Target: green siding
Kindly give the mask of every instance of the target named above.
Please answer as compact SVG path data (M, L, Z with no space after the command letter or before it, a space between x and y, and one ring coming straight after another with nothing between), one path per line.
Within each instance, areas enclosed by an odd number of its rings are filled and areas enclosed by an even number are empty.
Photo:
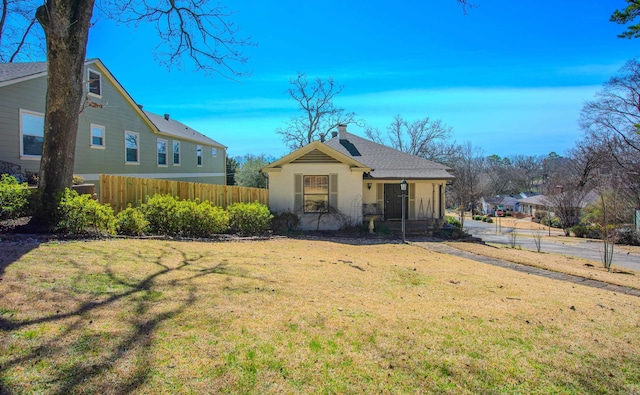
M40 113L44 113L46 94L46 78L42 77L3 87L0 87L0 160L20 165L23 171L38 172L40 160L24 160L20 159L20 131L19 127L20 119L20 109L32 111Z
M109 80L105 71L95 65L88 66L102 74L102 98L87 95L88 104L95 103L91 106L85 105L80 113L75 158L75 174L85 175L88 182L98 181L91 176L102 173L109 174L130 174L137 177L146 176L187 181L225 184L225 148L217 147L217 157L210 156L212 146L155 133L142 116ZM18 164L25 170L37 172L39 168L39 160L20 160L19 109L43 113L45 107L46 77L40 77L0 88L0 160ZM139 132L139 164L125 164L124 131ZM104 148L91 147L90 124L105 126ZM157 166L157 138L168 140L168 166ZM173 166L172 144L174 140L181 142L181 165ZM203 146L203 165L198 167L196 161L196 145Z

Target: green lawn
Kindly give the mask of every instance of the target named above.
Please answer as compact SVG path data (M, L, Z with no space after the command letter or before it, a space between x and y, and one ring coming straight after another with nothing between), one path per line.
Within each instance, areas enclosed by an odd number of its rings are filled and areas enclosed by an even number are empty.
M353 246L336 242L280 239L264 241L211 243L153 240L123 240L28 244L0 242L0 394L43 393L68 394L180 393L277 394L282 393L449 393L640 394L640 298L543 278L430 252L415 246L395 244Z

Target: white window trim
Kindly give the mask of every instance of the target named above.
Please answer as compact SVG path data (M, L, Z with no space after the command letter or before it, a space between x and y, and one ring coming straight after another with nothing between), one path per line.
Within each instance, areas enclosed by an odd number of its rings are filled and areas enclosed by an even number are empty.
M213 157L217 157L217 149L218 151L217 147L213 147L211 148L212 156Z
M138 132L134 132L125 130L124 133L124 161L126 165L138 165L140 164L141 152L140 135ZM131 161L127 161L127 153L126 138L127 134L132 134L137 136L137 161L135 162Z
M174 140L172 143L171 148L172 146L172 165L175 166L181 166L182 155L181 154L181 142L179 141ZM174 160L176 151L174 151L175 146L176 142L178 145L178 150L177 152L179 156L178 157L179 161L176 163Z
M102 98L102 73L101 73L96 70L88 68L87 71L87 91L88 95L99 98ZM90 83L91 79L90 77L90 73L93 73L98 74L99 78L99 86L100 94L96 94L91 92L90 89Z
M105 126L100 125L96 124L90 124L90 147L96 149L105 149L106 143L106 130ZM103 130L102 131L102 145L97 145L93 144L93 130L94 128Z
M158 138L156 144L156 157L157 167L168 167L169 159L168 139L164 139ZM159 151L158 146L160 142L164 142L165 146L165 164L160 164L159 161L158 154L159 156Z
M24 151L23 128L22 121L23 114L28 114L34 116L39 116L44 118L44 114L38 112L27 110L19 109L19 135L20 144L19 153L20 159L25 160L40 160L42 155L24 155Z
M196 145L196 163L197 167L203 167L204 159L203 160L202 150L202 146L200 145ZM198 165L198 158L200 158L200 162ZM200 152L200 156L198 156L198 152Z

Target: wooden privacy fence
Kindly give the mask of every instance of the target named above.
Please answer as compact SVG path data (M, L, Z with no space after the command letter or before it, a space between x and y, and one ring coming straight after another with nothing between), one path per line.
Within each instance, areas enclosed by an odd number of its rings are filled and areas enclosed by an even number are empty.
M158 193L167 194L183 199L209 201L214 205L225 208L230 204L242 202L247 203L258 202L268 206L268 189L255 188L174 181L168 180L108 175L100 174L100 181L99 201L104 204L110 204L116 213L125 209L128 204L135 206L146 201L148 197Z

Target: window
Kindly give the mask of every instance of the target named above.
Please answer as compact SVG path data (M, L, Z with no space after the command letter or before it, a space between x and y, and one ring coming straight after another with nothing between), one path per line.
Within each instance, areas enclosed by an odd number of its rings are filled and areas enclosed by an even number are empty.
M105 144L105 127L103 126L91 124L90 126L91 132L91 147L96 148L104 148Z
M202 166L202 146L198 145L196 147L197 165L198 167Z
M158 166L167 166L168 162L167 155L167 140L162 139L158 139L157 142L157 162Z
M212 157L216 157L217 155L217 148L213 148L212 147L211 152Z
M176 165L180 165L180 142L178 141L173 141L173 164Z
M101 97L101 74L98 72L90 69L88 72L88 92L93 95Z
M329 176L304 176L303 196L304 202L304 213L312 213L327 212L329 207Z
M42 153L42 148L44 137L44 115L39 113L32 112L24 110L20 110L20 122L21 144L21 156L26 157L39 158Z
M125 131L125 163L135 164L139 163L139 134L135 132L131 132Z

